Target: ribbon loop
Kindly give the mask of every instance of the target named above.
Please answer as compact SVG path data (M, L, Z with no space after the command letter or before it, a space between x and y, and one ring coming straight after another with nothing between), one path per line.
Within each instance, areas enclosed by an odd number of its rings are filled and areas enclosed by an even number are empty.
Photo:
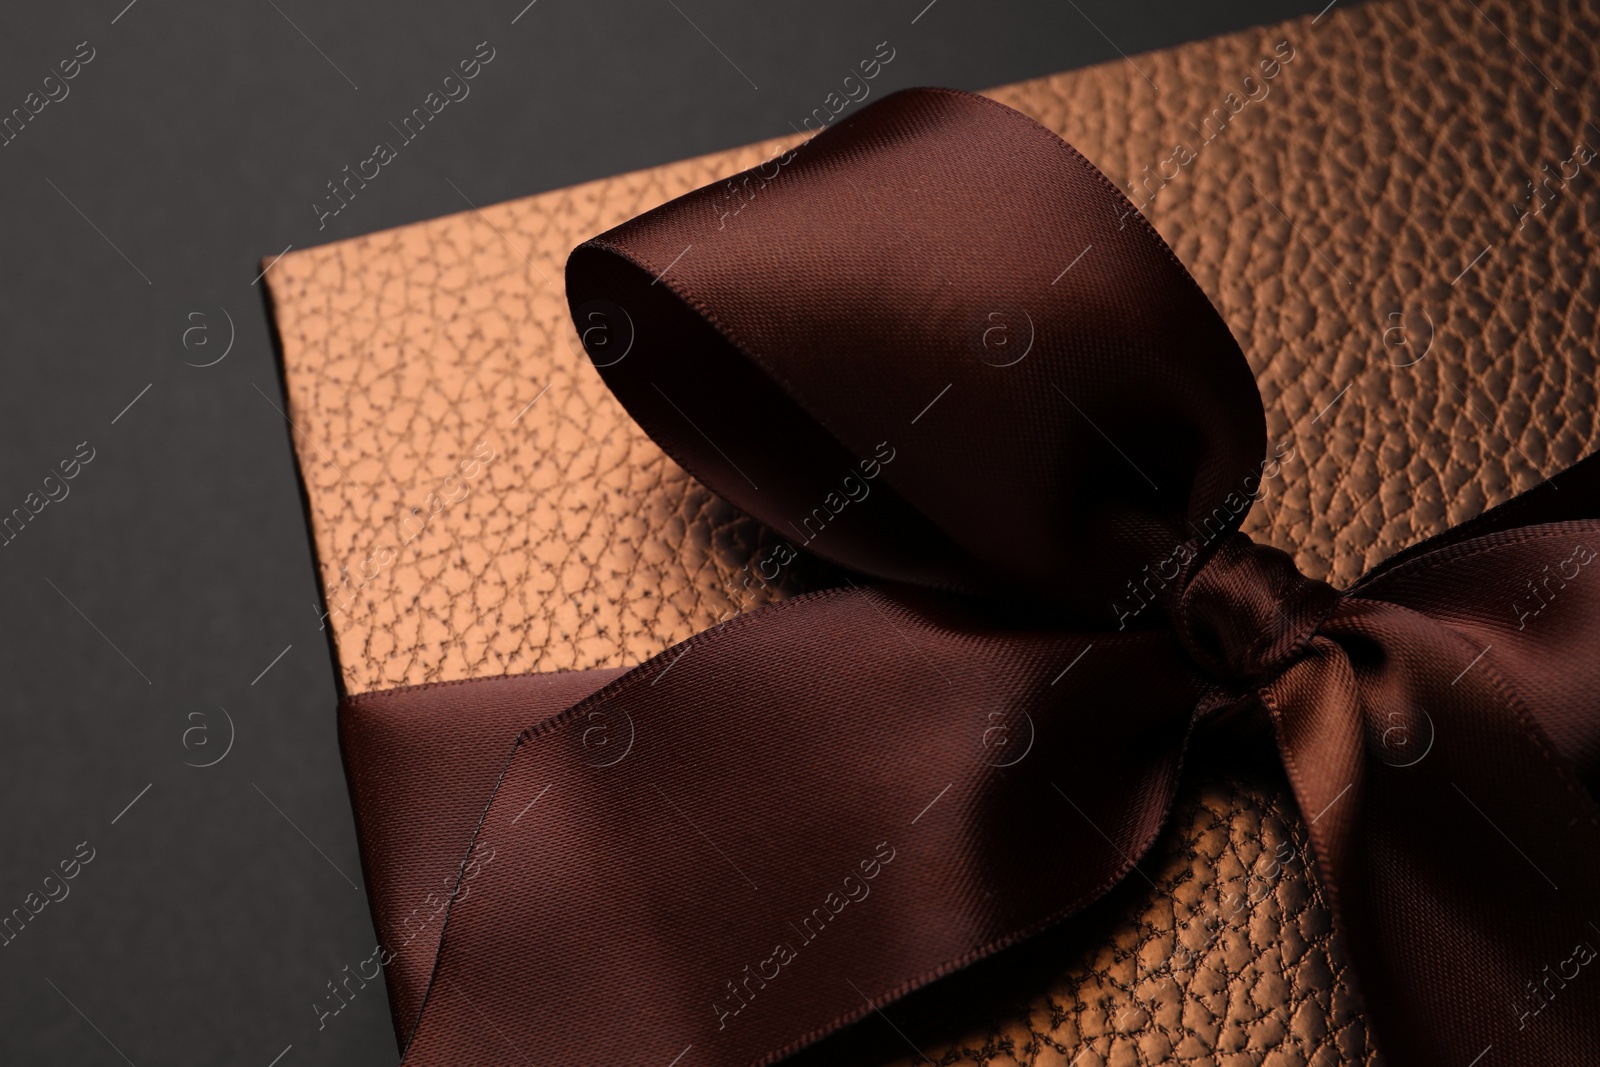
M1219 535L1238 528L1267 446L1259 390L1229 328L1165 243L1106 178L1054 132L993 100L945 89L893 93L793 150L793 161L770 182L750 171L758 195L736 221L714 228L726 194L713 185L640 216L575 249L567 265L567 297L575 312L608 305L624 308L638 327L626 358L591 352L596 367L627 410L697 478L773 529L859 574L934 588L1044 601L1101 620L1121 581L1188 522Z

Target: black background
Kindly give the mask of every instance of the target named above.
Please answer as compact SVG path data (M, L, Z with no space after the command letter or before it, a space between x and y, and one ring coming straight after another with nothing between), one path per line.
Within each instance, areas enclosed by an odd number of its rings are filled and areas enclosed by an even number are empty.
M95 851L62 900L48 905L0 953L0 1064L63 1064L388 1064L397 1058L381 989L372 985L319 1031L313 1003L374 948L334 730L333 680L257 273L260 257L464 209L462 194L481 205L790 132L880 40L897 49L874 91L928 83L978 89L1322 9L1326 0L1256 0L1228 3L983 0L831 0L763 5L722 0L544 0L327 4L300 0L98 0L7 6L0 16L0 115L8 114L86 40L95 57L0 155L0 353L0 515L10 515L84 441L95 457L1 552L0 917L21 906L83 841ZM369 155L375 132L409 110L483 40L496 52L468 96L320 231L313 205L333 176ZM174 343L175 326L206 303L224 309L236 330L231 351L216 365ZM207 321L217 355L228 338L213 309Z

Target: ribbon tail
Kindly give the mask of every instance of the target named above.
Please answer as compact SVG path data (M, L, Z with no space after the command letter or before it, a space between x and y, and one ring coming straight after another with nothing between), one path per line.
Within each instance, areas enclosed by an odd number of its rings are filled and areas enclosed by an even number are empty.
M773 1062L929 983L1061 920L1116 885L1159 832L1169 809L1198 688L1169 635L1150 633L1102 638L1005 627L988 614L957 612L944 597L863 587L812 594L755 611L666 652L521 734L476 833L495 847L495 859L453 903L407 1064L485 1062L519 1052L533 1062L611 1063L673 1058L692 1045L696 1063L730 1067ZM629 725L629 749L599 759L582 738L594 713ZM476 682L453 689L458 707Z
M470 893L479 875L494 864L494 842L486 837L468 852L513 738L532 719L557 714L623 673L614 669L487 679L461 684L426 685L347 697L338 708L341 748L357 826L365 885L369 893L396 1036L402 1051L417 1022L449 907L454 900Z

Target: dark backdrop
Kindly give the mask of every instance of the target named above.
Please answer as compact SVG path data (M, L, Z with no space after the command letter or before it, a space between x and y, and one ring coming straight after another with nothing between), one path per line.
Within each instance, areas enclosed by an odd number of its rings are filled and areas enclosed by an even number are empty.
M334 685L259 284L259 257L463 209L462 194L480 205L790 132L855 63L887 38L897 51L876 90L931 83L977 89L1322 9L1327 0L1252 0L1227 3L986 0L827 0L767 5L724 0L498 0L331 3L308 0L36 0L0 11L0 116L55 96L0 148L0 513L43 507L0 551L0 815L0 916L48 903L0 948L0 1063L75 1064L390 1064L397 1058L381 989L371 986L320 1030L312 1004L374 947L334 731ZM320 232L313 204L339 169L368 155L374 131L405 112L482 40L497 51L469 98ZM45 83L65 59L77 77ZM179 346L180 323L203 327Z

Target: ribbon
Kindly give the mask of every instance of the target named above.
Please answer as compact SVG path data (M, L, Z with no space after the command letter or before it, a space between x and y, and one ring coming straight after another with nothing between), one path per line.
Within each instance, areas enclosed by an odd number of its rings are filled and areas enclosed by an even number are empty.
M1306 822L1319 880L1350 950L1377 1041L1394 1064L1600 1063L1600 814L1592 795L1600 774L1600 460L1591 457L1501 507L1397 555L1342 592L1298 572L1290 556L1237 532L1276 467L1254 378L1227 327L1167 246L1108 180L1055 134L987 98L917 89L888 97L739 179L746 207L732 215L720 186L686 195L578 247L567 264L568 298L591 360L632 416L686 469L749 514L861 578L730 620L631 670L493 679L356 696L342 705L342 738L380 932L410 932L385 960L406 1063L770 1064L919 988L1063 921L1118 885L1162 831L1192 736L1230 729L1270 731ZM760 561L768 580L787 559Z

